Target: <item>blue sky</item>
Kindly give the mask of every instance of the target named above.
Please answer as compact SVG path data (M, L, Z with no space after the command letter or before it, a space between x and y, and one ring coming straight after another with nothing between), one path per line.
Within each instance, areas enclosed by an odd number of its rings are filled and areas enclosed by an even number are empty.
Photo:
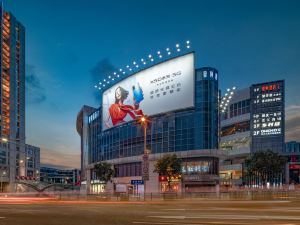
M79 167L80 155L80 140L75 128L76 116L83 104L99 107L99 102L95 96L94 84L105 73L112 68L120 68L136 59L186 40L190 40L197 55L197 67L212 66L219 70L220 84L221 89L233 86L246 87L253 83L286 78L287 140L300 140L300 100L298 91L300 82L300 1L254 1L225 0L203 1L133 0L124 1L66 0L32 0L20 1L4 0L4 10L11 11L26 28L27 101L26 116L26 136L28 143L40 146L42 150L42 163L75 167Z

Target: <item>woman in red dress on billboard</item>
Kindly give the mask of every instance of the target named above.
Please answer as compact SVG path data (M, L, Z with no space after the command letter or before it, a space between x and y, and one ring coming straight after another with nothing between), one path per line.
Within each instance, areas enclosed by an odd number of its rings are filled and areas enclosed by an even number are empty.
M141 109L139 109L139 102L136 101L134 96L133 98L134 104L133 106L129 105L125 105L124 102L127 99L129 92L123 88L119 86L115 91L115 103L113 104L109 107L109 113L111 120L113 126L126 122L124 120L127 115L128 115L134 120L139 116L143 116L143 113ZM106 123L106 127L111 127L107 122Z

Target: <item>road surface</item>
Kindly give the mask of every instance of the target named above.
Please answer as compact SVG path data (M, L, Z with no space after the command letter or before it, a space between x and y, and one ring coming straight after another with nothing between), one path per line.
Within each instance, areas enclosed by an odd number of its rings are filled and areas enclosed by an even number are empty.
M35 225L37 224L46 225L137 225L141 224L158 225L189 225L212 224L228 224L232 225L243 224L270 224L274 225L278 224L287 225L291 225L300 224L300 201L234 201L202 200L179 200L167 202L97 202L75 201L55 201L50 199L22 198L13 198L11 199L0 199L0 225Z

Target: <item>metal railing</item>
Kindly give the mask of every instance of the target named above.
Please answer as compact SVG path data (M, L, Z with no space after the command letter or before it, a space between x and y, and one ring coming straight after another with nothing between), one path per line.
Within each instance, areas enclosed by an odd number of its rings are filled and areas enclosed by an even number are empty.
M184 192L183 193L177 192L153 193L147 193L145 196L143 193L139 194L117 193L84 194L83 194L78 191L52 191L40 193L33 192L31 193L1 193L0 197L46 197L52 199L56 201L76 201L80 200L89 201L121 201L119 202L126 201L168 201L185 200L190 201L197 200L195 201L215 200L219 201L226 200L234 201L245 200L251 201L252 200L281 200L300 201L300 189L297 188L293 190L287 188L283 189L249 189L241 188L239 189L222 189L218 192L212 191Z

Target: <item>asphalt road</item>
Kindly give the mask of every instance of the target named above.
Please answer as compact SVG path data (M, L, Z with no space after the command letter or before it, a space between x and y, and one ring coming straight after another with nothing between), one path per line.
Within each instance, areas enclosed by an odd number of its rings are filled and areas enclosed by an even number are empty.
M280 201L226 201L204 200L198 200L163 202L122 202L99 202L95 203L82 201L62 201L27 199L0 200L0 225L34 225L38 224L45 225L105 225L136 225L140 224L159 225L173 225L228 224L232 225L241 224L270 224L274 225L279 224L289 225L300 224L300 202Z

